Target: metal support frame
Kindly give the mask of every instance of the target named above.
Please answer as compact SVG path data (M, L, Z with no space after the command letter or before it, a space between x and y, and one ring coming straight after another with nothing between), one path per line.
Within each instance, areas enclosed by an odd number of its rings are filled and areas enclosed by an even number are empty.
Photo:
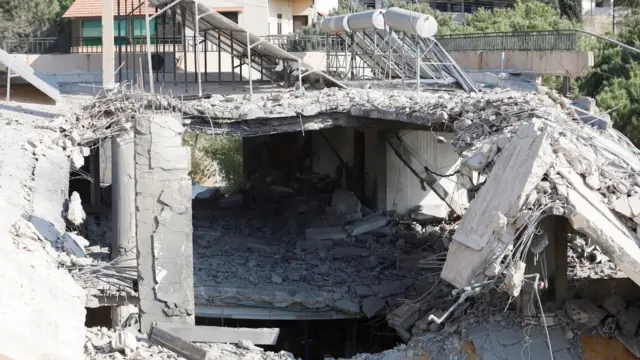
M194 35L195 39L194 43L195 51L195 57L194 62L196 73L198 85L198 96L202 98L201 71L199 61L199 21L200 17L198 15L198 2L194 0L194 10L195 18L194 23L195 31ZM206 57L206 52L205 55Z
M253 89L252 70L251 49L253 47L263 42L264 40L262 39L257 42L251 45L250 34L247 30L246 34L247 46L247 55L248 71L249 85L250 95L253 95ZM300 65L300 61L298 61L298 65ZM300 73L300 66L298 72Z
M11 80L11 70L8 66L7 68L7 86L6 97L6 101L9 102L10 100L10 96Z

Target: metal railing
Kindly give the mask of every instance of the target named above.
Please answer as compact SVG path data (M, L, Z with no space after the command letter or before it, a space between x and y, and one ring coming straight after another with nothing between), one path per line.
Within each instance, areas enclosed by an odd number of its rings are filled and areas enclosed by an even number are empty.
M12 53L31 54L64 54L69 52L68 41L64 41L63 39L54 37L43 37L41 38L4 39L0 39L0 45L4 50Z
M572 30L559 30L555 31L534 31L490 33L477 33L442 35L436 38L446 51L574 51L580 49L580 41L579 32ZM0 47L13 53L38 54L102 53L101 39L97 38L74 38L65 40L61 38L33 38L29 39L0 39ZM270 35L261 37L265 40L287 51L294 52L321 51L347 51L347 45L341 37L333 35L305 35L290 34L286 35ZM173 51L175 43L177 51L183 52L183 38L155 38L151 39L153 51ZM129 52L136 51L146 51L146 37L136 37L135 39L125 38L116 39L116 52L121 46L123 51ZM214 52L219 50L212 42L214 38L206 42L201 36L198 46L200 52ZM188 37L185 44L188 52L194 51L195 39Z
M538 31L458 34L446 35L436 37L439 43L448 51L573 51L579 49L579 34L573 30L558 30L556 31ZM337 36L327 37L323 35L294 35L273 35L262 37L266 40L288 51L343 51L347 48L343 39Z
M579 49L579 37L577 32L573 30L556 30L552 31L533 31L517 32L483 33L455 34L439 36L435 39L448 51L573 51Z
M272 35L262 36L262 39L281 48L286 51L295 52L320 51L325 51L328 49L331 51L345 51L347 47L346 43L341 37L333 35L328 36L324 35L307 35L289 34L287 35Z

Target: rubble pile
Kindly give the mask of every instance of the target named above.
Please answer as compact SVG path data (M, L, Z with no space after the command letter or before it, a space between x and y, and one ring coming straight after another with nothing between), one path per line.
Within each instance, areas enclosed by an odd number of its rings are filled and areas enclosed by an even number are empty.
M101 327L86 328L86 339L84 350L85 360L110 360L119 359L142 360L152 359L157 360L183 360L184 358L163 347L150 343L148 339L142 337L133 330L123 330L115 331ZM214 344L194 343L207 351L207 360L295 360L292 354L282 351L278 353L268 352L252 344L248 341L241 341L238 345L226 344Z
M620 270L636 281L640 282L640 250L638 240L640 204L636 207L635 199L640 195L640 180L637 173L640 169L640 153L628 140L612 129L601 131L577 121L565 98L536 94L524 95L514 92L505 92L478 98L459 111L453 124L455 131L453 143L462 158L463 166L479 173L479 191L462 220L450 248L442 276L458 288L488 276L510 274L516 278L524 275L523 263L528 251L539 253L549 242L537 235L540 222L547 217L553 215L566 217L577 232L584 234L607 255ZM464 270L455 269L461 261L470 265ZM512 288L512 295L517 295L517 288ZM478 234L478 226L483 226Z
M234 194L219 200L218 209L194 210L193 226L196 303L200 305L256 305L292 309L334 310L371 317L398 305L397 297L405 297L417 292L416 283L433 283L442 265L442 259L434 259L423 268L420 262L446 252L447 225L426 225L424 228L412 220L399 218L393 214L377 214L361 205L353 193L341 190L315 197L300 196L292 189L277 186L260 203L253 207L246 203L252 197L247 194ZM231 209L229 198L239 198Z

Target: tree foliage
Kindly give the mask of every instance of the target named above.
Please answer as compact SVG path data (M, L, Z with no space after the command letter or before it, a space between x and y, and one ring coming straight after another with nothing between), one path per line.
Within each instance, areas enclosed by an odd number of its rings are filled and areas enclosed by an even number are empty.
M582 94L596 98L599 106L604 110L609 110L615 128L621 131L636 144L640 144L640 55L609 42L599 41L593 50L595 57L594 66L591 72L579 81L579 87ZM640 48L640 17L634 17L620 31L616 37L618 41L635 48Z
M36 36L45 32L56 22L57 18L60 14L59 0L0 0L0 38L26 38Z
M561 16L560 12L552 7L535 0L517 0L513 8L489 10L481 9L469 17L467 19L465 26L460 27L457 32L463 32L467 33L478 32L503 32L526 31L533 31L571 29L575 28L576 24L568 19Z
M455 33L496 32L572 29L576 27L576 23L561 15L559 10L536 0L517 0L512 8L489 10L481 9L467 17L464 25L454 23L451 16L433 9L425 2L418 4L400 0L389 0L388 7L398 7L434 16L438 24L438 34L443 35ZM343 14L365 10L360 7L349 6L349 0L340 0L338 8L333 11L331 15ZM307 35L314 34L319 32L318 24L314 24L307 28L303 28L299 32ZM566 0L570 1L580 1L578 0Z
M565 17L570 20L577 22L581 22L582 12L582 0L558 0L558 5L560 13Z

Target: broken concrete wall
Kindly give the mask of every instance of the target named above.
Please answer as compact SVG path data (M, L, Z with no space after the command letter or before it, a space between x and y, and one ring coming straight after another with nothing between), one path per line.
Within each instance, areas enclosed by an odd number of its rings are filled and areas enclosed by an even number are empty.
M2 130L5 137L0 147L0 210L3 216L0 222L0 251L2 258L0 265L0 354L16 359L64 359L79 360L83 358L85 312L84 308L85 294L64 269L58 269L57 254L51 244L57 242L58 230L64 231L64 222L62 218L62 207L67 195L69 165L61 149L47 141L48 145L42 146L40 137L51 136L47 130L37 130L30 124L6 124L4 119Z
M180 118L172 115L155 115L147 114L136 118L135 153L136 205L137 262L138 260L141 331L145 332L149 331L153 322L194 324L194 292L193 269L191 196L191 180L188 174L190 170L190 149L182 144L182 135L184 131Z
M425 214L441 217L445 217L449 210L448 206L429 188L425 191L421 188L421 184L414 174L401 162L389 146L387 146L387 188L386 205L389 210L395 210L401 214L411 210L417 205L421 205ZM421 154L428 167L433 171L440 174L447 174L455 172L460 163L460 159L451 143L452 134L411 130L398 133L405 144ZM458 185L458 175L439 179L438 183L462 205L466 206L468 202L466 189ZM408 152L403 156L422 177L426 174L422 163ZM447 142L442 144L437 141L438 136L443 137Z

